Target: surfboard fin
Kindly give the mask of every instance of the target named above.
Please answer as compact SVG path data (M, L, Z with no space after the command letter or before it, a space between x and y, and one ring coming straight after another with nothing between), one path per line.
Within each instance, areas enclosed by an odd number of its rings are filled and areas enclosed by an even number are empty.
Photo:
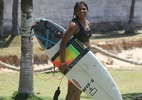
M58 100L58 95L59 97L61 90L60 92L60 87L58 87L54 94L54 96L53 100Z

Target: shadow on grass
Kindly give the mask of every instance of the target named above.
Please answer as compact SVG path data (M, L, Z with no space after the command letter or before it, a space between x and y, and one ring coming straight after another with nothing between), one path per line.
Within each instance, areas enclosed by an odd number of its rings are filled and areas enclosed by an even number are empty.
M142 94L138 93L132 93L128 94L122 94L123 100L142 100Z
M12 97L12 100L42 100L44 99L40 98L33 94L28 94L15 92L14 93Z
M137 35L141 33L126 33L128 34L124 33L120 33L116 31L113 32L103 32L97 35L98 34L95 34L91 37L94 38L98 39L107 38L105 39L110 38L114 38L127 37Z
M11 35L8 39L8 37L0 37L0 48L5 48L9 46L14 39L16 37Z
M13 98L0 97L0 100L47 100L47 98L45 99L38 97L33 94L16 94L16 92L15 92L12 97ZM138 93L132 93L128 94L122 94L123 100L142 100L142 94ZM86 95L84 95L80 97L83 97L81 98L88 100L93 100L91 98ZM59 100L65 100L63 99L59 98L61 99ZM51 99L52 98L48 99L51 100Z
M131 93L129 94L122 94L122 96L123 100L142 100L142 94L138 93ZM82 98L88 100L93 100L91 98L86 95L83 95Z
M12 41L13 39L14 41L15 36L12 36L12 34L8 40L7 40L3 46L4 47L8 47Z

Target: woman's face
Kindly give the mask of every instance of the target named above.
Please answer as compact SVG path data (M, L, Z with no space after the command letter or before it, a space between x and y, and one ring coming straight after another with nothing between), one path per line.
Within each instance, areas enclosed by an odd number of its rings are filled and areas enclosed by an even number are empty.
M75 12L76 16L78 16L78 18L82 19L86 19L88 13L88 9L86 8L87 7L82 4L80 4L77 8Z

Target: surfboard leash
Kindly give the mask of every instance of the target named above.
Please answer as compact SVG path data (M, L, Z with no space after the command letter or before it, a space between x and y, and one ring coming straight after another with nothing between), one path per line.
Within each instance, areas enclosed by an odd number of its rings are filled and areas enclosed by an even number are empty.
M34 74L37 78L41 80L46 81L50 80L54 75L55 74L50 75L52 76L46 79L40 78L34 71Z
M61 92L60 87L63 77L64 79L64 74L61 79L58 87L57 88L57 89L54 94L53 100L58 100L58 98Z
M58 87L54 94L53 100L58 100L58 98L61 92L60 89L60 87Z
M58 100L58 98L61 92L60 88L62 81L64 77L64 76L63 74L61 80L60 78L59 87L58 85L57 89L54 94L53 100ZM55 70L55 66L54 65L54 70ZM54 71L54 72L55 72L55 71Z
M63 74L61 78L57 78L56 76L56 72L54 68L54 71L52 75L50 75L52 76L46 79L40 78L36 73L35 71L34 74L34 75L41 80L46 81L47 81L54 77L55 79L60 80L59 87L61 84L62 80L64 77L64 76Z

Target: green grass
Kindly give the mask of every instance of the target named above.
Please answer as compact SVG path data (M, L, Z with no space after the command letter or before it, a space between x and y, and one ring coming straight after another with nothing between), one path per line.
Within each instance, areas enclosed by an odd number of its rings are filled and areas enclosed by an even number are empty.
M6 47L0 48L0 56L7 55L17 55L20 59L21 53L21 36L16 36L11 42L8 47ZM36 38L34 36L33 43L34 41L33 48L33 52L36 53L41 54L39 53L43 53L45 52L40 49L41 47ZM8 41L10 37L9 36L6 40Z
M109 69L109 71L113 77L117 84L120 90L124 100L133 100L134 96L138 95L138 94L142 93L142 69L136 70L132 70L120 69L122 70L114 69ZM34 88L35 94L38 98L39 97L44 100L52 100L55 91L59 85L62 75L59 73L54 74L54 76L53 77L53 73L39 73L39 72L34 74ZM19 72L14 73L12 72L3 72L5 73L0 73L0 95L0 100L11 100L10 97L14 92L18 90L19 76ZM61 93L59 97L59 100L64 100L65 96L66 96L67 86L67 79L68 78L64 77L61 83L60 90L61 88ZM82 100L92 100L83 93L81 99ZM7 99L1 99L3 97L7 97Z
M133 69L129 70L123 69L109 69L109 71L113 77L117 84L122 94L124 100L133 100L134 97L139 94L142 93L142 69ZM52 100L54 93L58 86L60 82L59 78L63 77L62 76L60 73L54 74L58 77L56 79L54 76L50 79L49 79L52 75L52 73L44 74L46 73L37 73L35 74L34 75L34 88L35 94L36 96L41 98L44 100ZM12 96L14 92L18 90L19 78L19 72L0 72L0 100L12 100L11 97ZM14 39L11 43L8 48L0 48L0 55L17 55L19 58L21 54L21 38L22 37L18 36L14 38ZM128 36L116 34L110 37L109 33L108 36L99 38L92 38L91 41L92 43L102 41L114 41L117 39L141 38L142 34L135 35L131 36ZM59 97L59 100L64 100L67 90L67 79L68 78L64 77L61 84L60 89L61 87L61 93ZM34 37L34 53L42 53L44 52L39 49L40 47L40 46ZM87 97L83 92L81 99L82 100L92 100L88 97ZM135 66L134 68L136 68Z
M133 93L141 93L142 91L142 70L113 70L109 72L113 75L113 76L116 82L117 82L122 94Z

